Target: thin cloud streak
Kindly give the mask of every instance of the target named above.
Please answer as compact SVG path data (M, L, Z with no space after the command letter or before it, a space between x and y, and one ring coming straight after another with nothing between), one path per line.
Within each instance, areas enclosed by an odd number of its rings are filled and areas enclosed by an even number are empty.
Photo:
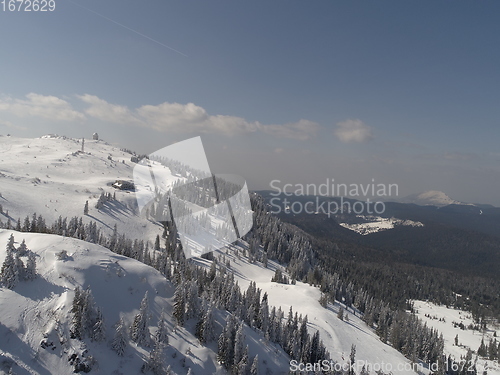
M185 54L174 48L164 44L152 38L133 29L114 20L95 11L70 0L68 0L68 1L77 6L94 14L115 24L130 31L151 41L162 46L175 52L185 57L190 57Z

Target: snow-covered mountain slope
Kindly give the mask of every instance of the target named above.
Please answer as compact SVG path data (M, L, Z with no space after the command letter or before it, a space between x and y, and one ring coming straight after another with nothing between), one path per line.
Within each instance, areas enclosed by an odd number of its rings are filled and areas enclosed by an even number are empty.
M409 369L410 361L393 348L381 342L375 333L350 309L348 310L349 322L341 320L336 316L341 305L337 302L333 305L329 303L326 309L318 303L321 293L318 288L298 281L296 285L275 283L270 281L279 265L269 260L267 269L260 262L250 263L247 258L236 256L232 250L224 252L226 260L229 260L236 279L244 291L252 281L256 282L257 287L268 293L270 306L281 307L286 316L291 306L293 311L308 317L308 327L311 334L318 330L321 338L330 354L331 359L348 369L349 356L351 351L351 345L356 345L356 373L361 372L364 363L373 375L376 369L380 369L386 373L401 374L416 374ZM198 258L197 261L209 267L208 261Z
M185 374L190 367L193 374L226 373L216 361L217 341L202 347L193 335L195 322L188 321L185 328L173 329L172 307L174 286L155 270L139 262L113 253L97 245L58 236L0 230L0 263L5 259L5 245L13 232L18 244L25 237L28 247L37 254L39 277L33 281L23 281L12 290L0 288L0 373L13 363L17 374L67 374L73 371L68 359L74 354L81 355L86 348L100 366L94 373L111 374L138 374L142 364L149 355L149 350L129 342L126 356L120 359L110 348L111 336L120 317L130 326L144 295L148 290L152 317L149 328L152 333L162 310L167 314L170 344L165 353L165 361L176 373ZM133 239L152 240L164 230L162 226L138 214L136 195L144 192L115 190L111 185L117 180L132 181L135 163L129 161L132 155L102 141L86 140L83 153L81 141L55 136L33 139L0 137L0 201L3 211L0 218L4 223L9 219L13 222L36 213L43 216L49 225L59 217L83 217L84 222L94 221L103 232L111 234L116 223L119 232ZM295 286L270 282L278 265L270 261L267 269L259 263L249 263L247 258L235 256L232 250L216 252L230 260L235 277L242 289L246 289L251 281L268 294L270 305L279 306L287 313L290 306L301 315L308 315L310 334L319 330L322 339L333 360L344 365L348 363L351 345L356 345L356 356L361 368L364 363L375 373L377 366L386 373L409 374L409 361L400 353L380 341L376 335L353 311L349 311L349 323L338 318L339 302L324 308L319 304L320 292L318 288L298 282ZM86 339L83 344L69 336L70 312L76 286L91 288L97 305L102 309L109 338L103 343L92 342ZM253 330L246 328L250 357L258 354L262 370L269 369L273 374L286 373L289 369L289 359L279 347L267 341ZM183 177L172 175L169 169L151 161L151 165L168 185ZM99 210L95 206L102 192L116 194L116 200L109 201ZM227 313L216 311L216 335L221 332ZM60 260L56 254L65 249L69 257ZM196 257L196 261L210 268L210 262ZM89 200L89 214L84 216L84 205ZM248 247L243 240L238 246Z
M138 238L152 240L161 231L161 227L138 213L136 197L134 192L116 189L111 186L116 180L133 181L133 169L136 164L131 161L131 154L100 140L85 140L82 153L82 141L64 137L52 136L30 139L0 136L0 203L5 214L0 214L0 220L5 222L10 218L14 224L20 217L21 223L26 216L35 213L44 217L49 226L60 216L64 217L81 216L85 223L94 220L105 233L111 233L115 224L119 233L126 233L129 238ZM164 181L172 183L181 177L171 175L169 169L151 161L152 168L165 169L157 172L165 177ZM101 209L94 208L102 192L116 195L116 201L109 202ZM85 201L89 201L89 214L83 216Z
M164 364L170 366L174 374L186 374L190 368L193 374L225 373L216 362L217 341L203 347L192 333L192 321L186 328L173 327L172 310L174 286L154 269L130 258L118 255L100 246L70 238L44 234L22 233L9 230L0 230L0 262L4 262L6 245L11 234L16 238L16 248L24 238L28 248L36 254L38 277L32 281L22 281L12 290L0 287L0 373L12 367L15 374L62 375L73 373L74 368L69 361L73 353L83 358L82 353L87 350L86 357L93 356L96 362L91 373L133 375L139 374L142 365L149 355L150 348L138 346L127 338L128 344L123 357L119 357L110 347L115 330L114 326L122 317L129 328L144 296L148 292L151 317L149 327L151 334L155 333L157 323L162 311L166 313L169 344L165 349ZM97 342L86 339L80 341L70 338L71 310L75 287L91 289L97 307L102 310L107 336L105 341ZM275 374L286 373L288 369L288 358L282 350L264 342L264 338L246 326L245 332L248 341L250 358L258 354L263 373L268 370ZM217 336L221 332L225 314L217 310L215 329ZM63 249L68 253L66 257L57 256Z
M419 318L423 320L427 325L440 331L443 335L445 343L445 353L451 354L455 359L465 358L468 350L469 349L476 353L483 339L487 346L491 340L500 340L500 327L488 325L487 331L467 329L467 327L476 325L473 320L471 313L449 308L424 301L414 301L414 307ZM500 375L500 363L479 357L477 360L477 365L478 373L483 373L485 369L489 375ZM458 334L458 347L455 343L455 339ZM460 328L460 323L462 323L465 329ZM494 337L495 332L498 337ZM472 358L475 359L476 355Z
M401 203L412 203L423 206L427 205L431 205L439 207L450 205L452 204L457 205L469 205L451 198L442 191L429 190L418 194L413 194L401 199Z

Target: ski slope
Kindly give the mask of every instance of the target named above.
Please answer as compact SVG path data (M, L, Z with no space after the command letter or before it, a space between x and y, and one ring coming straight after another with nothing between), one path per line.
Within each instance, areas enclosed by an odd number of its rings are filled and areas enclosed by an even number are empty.
M336 317L341 303L329 304L325 309L319 304L320 290L313 286L300 282L295 285L288 285L271 282L276 269L279 265L272 261L268 261L268 269L258 262L251 264L247 258L235 256L234 245L232 250L218 252L230 261L231 269L242 290L246 290L251 281L255 281L258 288L262 289L262 294L267 292L269 297L269 306L281 307L286 317L291 306L294 312L308 316L310 334L319 329L321 338L334 361L347 368L352 344L356 345L357 374L361 371L364 363L368 369L374 369L369 373L374 374L378 366L387 373L391 372L395 375L400 374L416 374L410 368L410 361L396 350L380 341L376 334L356 315L349 308L349 322L342 321ZM204 264L209 268L209 262L203 259L196 259L200 264Z

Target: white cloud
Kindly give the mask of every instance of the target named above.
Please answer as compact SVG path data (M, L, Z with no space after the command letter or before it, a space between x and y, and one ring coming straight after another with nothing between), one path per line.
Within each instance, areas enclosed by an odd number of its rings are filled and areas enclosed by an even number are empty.
M158 105L144 105L135 109L120 105L110 103L94 95L87 94L75 96L88 106L83 112L75 110L70 103L57 97L30 93L23 99L18 99L7 96L0 98L0 110L21 117L39 117L51 120L66 121L80 121L92 118L111 123L146 127L162 132L185 133L211 133L229 136L259 132L280 138L285 138L299 140L307 140L316 136L320 127L317 123L303 119L293 123L267 125L256 121L251 122L241 117L225 115L211 115L203 108L192 103L182 104L165 102Z
M11 113L19 117L39 117L50 120L63 121L85 120L85 115L73 109L71 105L66 101L57 97L48 95L48 96L33 93L29 93L26 97L28 99L15 99L9 96L0 98L0 111Z
M90 105L85 111L88 116L96 118L102 121L123 124L135 124L140 122L130 110L125 106L111 104L102 99L93 95L85 94L77 97L86 103Z
M342 142L346 143L355 142L365 142L369 140L373 139L372 128L368 126L358 119L348 119L348 120L337 123L337 127L334 131L335 136Z
M295 123L290 123L282 125L265 125L258 122L250 122L241 117L224 115L211 115L203 108L192 103L184 104L164 102L158 105L144 105L134 110L121 106L111 104L95 96L86 94L78 97L90 106L84 113L100 120L128 124L136 124L154 129L158 131L185 133L216 133L230 136L240 134L246 134L260 131L278 137L302 140L306 140L315 136L320 126L312 121L302 120Z
M204 123L208 120L209 116L203 108L191 103L184 105L177 103L170 103L166 102L159 105L145 105L137 109L137 112L146 124L144 125L159 131L193 132L202 130Z
M169 131L191 133L195 132L206 133L220 133L230 135L252 132L256 131L258 127L259 123L250 123L242 118L233 116L217 115L213 116L208 114L205 109L192 103L184 104L166 102L156 106L150 105L145 105L137 109L137 113L142 120L144 125L159 131Z

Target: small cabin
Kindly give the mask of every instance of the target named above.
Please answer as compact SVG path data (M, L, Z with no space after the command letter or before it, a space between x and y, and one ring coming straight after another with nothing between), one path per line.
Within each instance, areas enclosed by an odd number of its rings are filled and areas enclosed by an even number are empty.
M97 132L94 132L93 135L93 140L99 140L99 137Z
M112 188L113 187L120 190L135 190L135 186L133 182L122 180L117 180L112 184Z

